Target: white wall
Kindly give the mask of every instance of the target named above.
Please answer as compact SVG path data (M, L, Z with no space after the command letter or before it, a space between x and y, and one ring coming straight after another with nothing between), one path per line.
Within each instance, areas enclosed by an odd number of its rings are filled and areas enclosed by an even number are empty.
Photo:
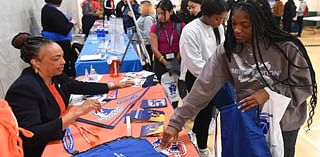
M19 50L15 49L11 46L11 38L19 32L28 32L34 35L40 35L41 27L40 20L41 13L41 9L44 4L44 0L9 0L1 3L0 8L0 15L1 19L0 26L0 68L1 66L0 75L0 98L3 98L6 92L10 85L20 74L22 69L29 65L25 63L20 59L20 54ZM64 0L61 9L65 11L65 13L74 16L78 18L77 8L77 0Z

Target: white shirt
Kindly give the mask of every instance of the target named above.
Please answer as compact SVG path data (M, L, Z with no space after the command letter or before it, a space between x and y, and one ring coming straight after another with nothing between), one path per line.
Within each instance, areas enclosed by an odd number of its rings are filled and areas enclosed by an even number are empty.
M182 32L179 45L180 49L182 64L185 64L186 68L196 77L199 75L202 69L207 61L212 55L216 50L218 46L216 42L216 38L212 26L204 24L199 18L197 18L185 26ZM217 28L219 29L221 42L219 43L223 43L225 39L223 26L221 25ZM185 75L187 69L181 69L181 75Z
M297 11L297 16L304 16L304 11L307 6L307 3L305 1L301 1L299 7Z

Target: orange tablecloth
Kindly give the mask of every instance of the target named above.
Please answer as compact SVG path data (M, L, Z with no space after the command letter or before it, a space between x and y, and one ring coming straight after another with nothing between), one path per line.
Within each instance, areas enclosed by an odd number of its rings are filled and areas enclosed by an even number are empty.
M115 128L111 129L107 129L95 126L77 122L76 123L87 128L95 133L99 135L100 139L98 145L112 140L117 138L122 137L127 135L127 130L126 125L122 119ZM52 142L46 146L45 150L42 156L45 157L59 157L72 156L66 152L63 147L61 140L60 141ZM162 98L166 98L165 94L161 86L157 85L150 88L147 92L129 111L130 112L135 109L139 109L140 107L141 100L145 99ZM75 126L71 125L70 128L72 135L74 139L74 150L77 150L81 152L86 150L92 147L91 145L87 143L78 130ZM198 157L198 154L196 150L187 135L185 131L182 131L179 135L179 141L183 141L186 145L187 149L187 157ZM132 133L132 137L139 137L140 135L141 126L148 123L131 123ZM169 119L173 113L173 108L169 103L167 108L158 108L155 110L161 110L165 112L165 116L166 118L165 123L165 127L169 120ZM138 90L136 89L141 87L131 87L129 88L121 89L117 92L119 93L118 97L122 95L128 95L133 92ZM107 75L104 75L101 80L101 82L112 81L119 81L121 77L115 78L111 78ZM155 141L158 137L146 137L151 142Z

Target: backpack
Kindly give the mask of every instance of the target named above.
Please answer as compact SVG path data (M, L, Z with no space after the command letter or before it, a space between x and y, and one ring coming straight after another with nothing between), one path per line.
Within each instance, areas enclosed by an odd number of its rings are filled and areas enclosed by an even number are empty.
M14 157L23 157L24 155L23 151L22 140L19 136L19 130L25 136L29 138L33 136L33 133L22 128L18 127L17 121L10 107L6 101L2 99L0 99L0 116L1 114L0 121L0 139L2 140L0 150L0 156L7 157L7 156Z
M308 6L306 4L303 14L303 16L308 16L309 12Z

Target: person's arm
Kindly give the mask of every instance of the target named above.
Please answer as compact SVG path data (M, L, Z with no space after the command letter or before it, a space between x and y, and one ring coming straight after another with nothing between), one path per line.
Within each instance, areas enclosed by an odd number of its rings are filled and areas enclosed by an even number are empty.
M144 30L143 31L145 35L146 36L148 41L150 41L150 30L153 23L153 17L149 16L147 16L146 18L145 16L144 25Z
M7 93L5 98L8 102L13 110L14 113L20 127L24 128L34 133L34 136L31 138L24 138L24 145L34 146L35 147L40 146L50 141L57 140L61 139L64 135L62 127L62 120L58 117L59 111L53 110L49 113L40 113L44 111L43 107L51 107L50 109L53 109L52 106L48 106L47 99L44 92L37 86L38 82L28 80L28 82L24 83L15 84L15 86L9 89ZM55 116L55 113L57 118L43 123L43 121L41 114L50 114L50 116Z
M201 73L195 82L191 91L183 100L183 106L177 108L171 118L168 125L165 129L160 146L162 148L168 147L171 142L177 140L178 134L181 130L187 120L195 116L200 110L204 108L220 89L224 84L228 80L232 80L232 78L227 65L227 58L225 54L224 55L224 50L222 46L217 50L221 52L216 52L208 61L205 65Z
M159 50L158 45L159 47L158 40L157 32L156 28L157 29L155 24L153 25L152 25L150 33L150 38L151 48L155 58L156 59L163 64L167 64L165 63L167 62L165 58L161 53Z
M305 102L310 95L311 97L312 91L312 83L309 69L307 68L298 68L293 65L296 65L300 67L306 67L310 66L308 65L306 60L301 51L291 42L287 42L283 47L289 59L292 63L290 66L290 64L286 67L289 71L289 82L292 84L296 84L302 86L300 87L295 87L281 84L277 84L277 86L275 86L276 90L277 91L281 94L286 96L292 98L291 105L298 106Z
M134 14L137 20L140 16L139 9L139 4L135 3L132 7L133 7Z
M230 73L226 56L224 53L224 49L221 45L217 50L221 52L215 52L205 65L199 76L197 78L190 92L183 100L183 106L176 109L173 115L170 120L169 125L181 130L186 121L197 114L202 108L204 108L216 93L224 84L228 80L233 81Z
M86 95L86 94L90 95L97 94L102 94L106 93L110 90L118 89L123 88L129 87L135 84L133 83L135 82L129 81L118 83L114 82L104 83L88 82L84 82L76 80L70 79L64 74L61 75L54 78L56 81L61 83L61 87L60 89L66 94L81 94Z
M93 110L96 112L100 112L101 108L101 105L99 101L91 99L92 100L87 100L83 103L75 110L69 111L61 117L62 121L62 130L64 130L78 118L83 115L84 115Z

